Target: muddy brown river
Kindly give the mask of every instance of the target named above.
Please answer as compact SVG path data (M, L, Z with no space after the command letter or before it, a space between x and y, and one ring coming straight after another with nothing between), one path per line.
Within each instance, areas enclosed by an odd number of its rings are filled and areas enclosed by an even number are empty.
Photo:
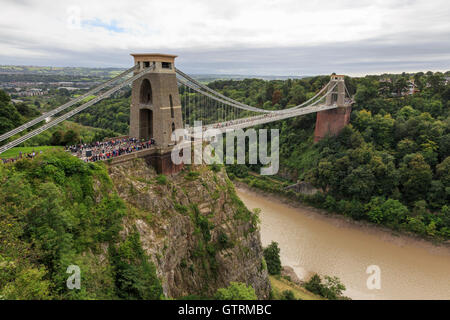
M243 188L237 188L237 193L249 209L261 208L261 239L264 246L275 240L280 246L282 264L293 267L299 278L306 279L314 272L324 275L338 276L346 287L345 294L353 299L450 299L450 248L434 245L428 242L405 236L395 236L391 232L368 226L362 226L337 217L329 217L307 208L297 208L284 203L275 197L261 195ZM365 272L370 265L379 267L380 275L379 279L380 289L367 289L367 279L371 275Z

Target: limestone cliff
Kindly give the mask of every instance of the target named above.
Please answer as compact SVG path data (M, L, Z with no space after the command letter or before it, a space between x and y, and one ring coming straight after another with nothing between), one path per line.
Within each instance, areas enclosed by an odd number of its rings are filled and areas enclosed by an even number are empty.
M189 168L172 177L158 176L152 167L148 166L142 158L109 167L109 172L119 196L126 202L130 213L125 220L124 237L133 230L138 230L143 248L155 265L166 296L175 298L190 295L212 296L218 288L227 286L230 281L237 281L252 285L259 298L268 298L270 289L267 271L263 259L262 249L258 227L258 216L247 209L235 194L234 188L223 169L200 166Z

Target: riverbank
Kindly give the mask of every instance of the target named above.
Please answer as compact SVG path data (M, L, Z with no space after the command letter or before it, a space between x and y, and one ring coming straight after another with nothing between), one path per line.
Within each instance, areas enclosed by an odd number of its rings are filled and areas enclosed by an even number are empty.
M423 239L393 233L390 229L348 219L342 215L334 214L299 203L281 196L255 190L242 183L235 183L238 195L249 209L261 208L261 239L264 246L275 240L280 246L282 264L293 268L301 280L306 280L314 273L339 277L347 289L343 294L353 299L450 299L450 282L448 274L450 267L450 249L445 245L436 245ZM366 269L373 264L381 268L381 290L368 290L366 283L368 276Z
M336 226L344 226L353 228L376 235L382 234L387 241L398 242L401 246L402 240L415 241L420 245L426 246L431 245L437 247L441 247L450 248L450 240L440 241L433 238L421 236L412 232L401 230L394 230L386 226L377 224L364 220L356 220L341 214L332 212L314 207L296 200L292 199L287 196L282 194L265 191L258 188L252 187L245 183L235 179L233 182L236 188L258 195L270 198L293 208L305 209L308 212L326 220Z

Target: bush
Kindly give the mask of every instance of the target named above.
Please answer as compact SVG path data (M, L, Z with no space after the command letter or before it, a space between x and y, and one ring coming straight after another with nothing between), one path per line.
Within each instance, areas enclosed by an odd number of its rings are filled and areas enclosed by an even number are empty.
M269 274L274 275L280 275L281 273L281 269L280 250L277 242L272 241L270 245L266 248L264 250L264 258L266 262Z
M338 299L347 298L342 296L342 294L346 289L344 285L340 282L339 278L335 277L325 276L325 283L323 283L321 278L318 274L314 274L312 278L307 282L305 283L304 287L309 291L316 294L328 299L334 300Z
M258 299L256 295L255 291L252 286L246 286L246 284L238 282L230 282L230 285L226 288L222 288L218 289L214 297L215 299L220 300L256 300Z
M219 247L222 249L225 249L231 247L232 245L227 234L222 232L221 232L218 238Z
M281 299L282 300L296 300L295 297L295 296L292 290L285 290L282 292Z
M161 298L162 294L162 286L156 274L156 269L153 263L149 260L141 246L139 234L136 230L129 235L125 242L121 243L118 248L110 247L110 257L114 267L115 279L117 294L120 297L128 300L133 299L156 300Z
M196 171L189 171L187 175L185 177L186 180L193 181L197 179L199 177L200 173Z
M166 176L161 174L162 175L158 175L156 178L157 183L161 185L166 185L168 181Z

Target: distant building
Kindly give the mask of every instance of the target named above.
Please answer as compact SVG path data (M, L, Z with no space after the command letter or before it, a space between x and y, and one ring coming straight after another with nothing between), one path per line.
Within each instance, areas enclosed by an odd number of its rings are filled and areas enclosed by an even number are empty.
M19 96L29 97L32 96L39 96L43 95L47 93L48 92L41 89L35 88L31 88L24 91L20 91L16 94ZM17 88L16 89L17 91Z
M58 90L63 89L67 89L65 90L72 91L78 90L81 88L72 87L68 87L62 86L57 88Z
M414 79L410 79L412 80L409 80L408 85L408 92L407 90L406 95L413 95L419 92L419 90L415 84L415 83Z

